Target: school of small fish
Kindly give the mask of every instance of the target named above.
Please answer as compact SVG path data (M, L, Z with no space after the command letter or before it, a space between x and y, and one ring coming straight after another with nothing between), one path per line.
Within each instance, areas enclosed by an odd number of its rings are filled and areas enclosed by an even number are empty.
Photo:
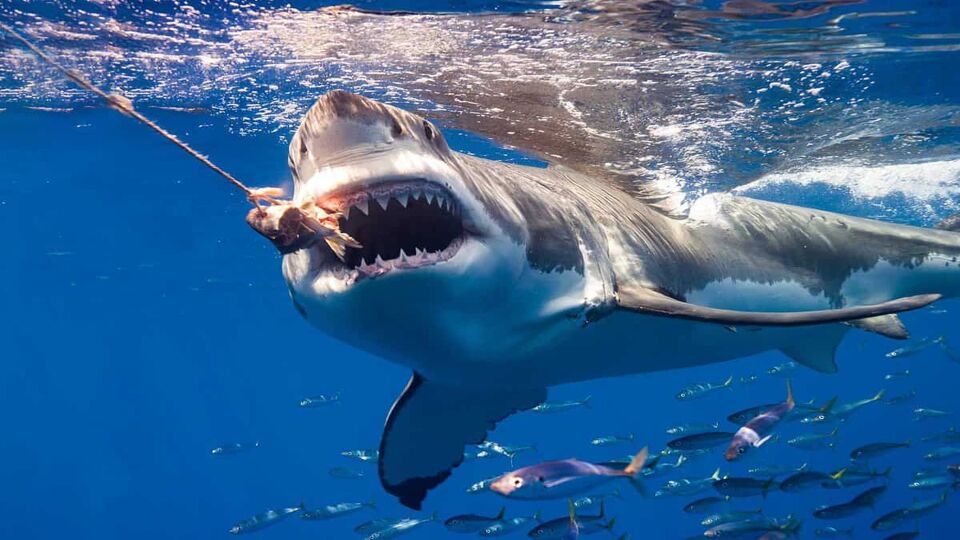
M712 419L667 426L663 432L670 438L659 453L639 444L647 437L632 432L602 433L581 443L596 450L632 449L635 453L599 462L574 458L539 461L514 469L515 460L541 453L535 445L515 445L489 440L464 450L464 460L501 459L511 470L471 483L465 493L496 495L506 501L565 501L567 512L552 517L503 505L495 514L460 513L441 520L438 516L368 519L353 529L364 540L388 539L435 523L448 533L495 537L526 533L529 538L566 540L605 531L620 540L628 538L626 532L617 537L617 518L608 514L608 501L634 498L685 498L681 508L704 531L692 538L782 539L797 536L806 519L815 538L860 537L853 527L843 527L843 520L872 511L871 534L883 534L885 540L898 540L918 537L920 520L948 503L948 491L960 490L960 429L940 426L914 441L888 436L847 445L842 437L864 408L896 407L919 398L916 389L889 395L885 389L849 402L837 396L824 400L795 400L791 377L798 365L790 362L767 369L768 380L754 375L688 385L674 396L681 401L699 400L717 392L736 391L734 381L757 388L782 387L786 393L782 401L764 403L729 413L723 421ZM238 522L227 530L233 534L251 533L279 523L296 513L303 521L323 521L377 511L376 503L371 500L272 508ZM843 493L830 504L812 504L790 515L768 515L760 503L743 502L751 498L788 497L799 492ZM837 466L817 471L806 463L780 463L770 459L768 447L784 444L804 452L830 451ZM943 337L922 339L884 355L898 362L936 346L953 360ZM544 402L531 410L531 414L563 414L590 407L591 396L582 399ZM910 466L902 457L906 449L922 447L911 482L900 487L890 481L893 466ZM260 449L260 441L224 443L210 451L219 459ZM923 407L908 408L917 422L943 423L952 419L952 411ZM324 408L341 404L340 393L303 397L298 406L305 408ZM377 461L380 452L370 448L344 449L340 455L360 465ZM709 476L684 474L686 464L695 459L712 460L719 466ZM884 495L894 490L917 493L910 505L885 509ZM328 470L332 479L355 480L368 476L366 470L339 465ZM766 459L766 463L752 463L742 475L722 474L724 464L749 458ZM893 369L881 377L884 382L901 386L911 381L911 369Z

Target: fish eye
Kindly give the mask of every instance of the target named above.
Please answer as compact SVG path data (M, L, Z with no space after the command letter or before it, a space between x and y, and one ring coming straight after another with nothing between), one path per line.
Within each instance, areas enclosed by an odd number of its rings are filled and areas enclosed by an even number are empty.
M519 478L515 478L513 482L514 486L517 488L521 487L523 484L523 479L518 477Z
M423 127L425 135L428 140L432 140L435 135L433 127L425 120L423 122Z
M737 449L738 454L744 454L746 451L746 447L744 446L742 446Z

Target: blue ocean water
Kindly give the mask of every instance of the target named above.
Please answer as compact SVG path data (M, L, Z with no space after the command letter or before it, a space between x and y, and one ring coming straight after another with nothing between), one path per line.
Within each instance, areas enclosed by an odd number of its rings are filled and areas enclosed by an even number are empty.
M466 494L468 485L511 468L506 458L469 461L429 497L420 515L401 506L379 486L375 466L341 457L340 451L377 447L385 415L411 375L407 370L331 339L310 327L291 306L275 250L242 222L249 204L222 181L147 130L74 89L5 39L0 42L0 203L4 263L0 264L0 415L5 426L0 440L1 538L223 538L235 522L271 508L373 500L378 508L324 523L291 519L254 534L262 538L358 538L352 527L370 518L473 512L492 515L506 502L492 493ZM645 55L620 75L664 92L655 102L625 86L620 114L622 124L602 128L639 133L636 144L655 159L632 162L642 180L671 181L688 196L735 189L752 196L929 227L960 209L960 8L950 1L608 3L426 2L394 0L361 4L364 9L438 13L414 21L426 29L464 32L462 23L492 13L615 40L637 40ZM419 82L417 45L398 41L394 52L377 45L360 56L301 48L321 42L353 48L382 22L357 22L357 38L304 34L321 2L233 4L198 2L10 2L3 2L0 14L105 87L124 89L143 111L239 177L258 185L287 184L286 145L303 111L322 93L338 86L404 106L435 112L453 149L532 165L542 161L457 124L456 91ZM883 354L903 344L851 330L838 351L839 374L825 376L800 367L791 377L798 400L854 402L885 388L889 395L917 392L908 404L871 404L840 425L836 449L803 452L785 444L792 435L819 429L786 424L779 439L732 466L717 453L695 458L677 472L646 481L647 497L623 485L622 499L608 499L607 512L631 538L684 538L703 533L696 517L680 511L693 497L651 497L669 478L745 474L750 465L791 464L832 471L847 465L849 450L869 442L911 440L911 448L870 463L878 471L892 465L887 492L874 510L835 524L861 538L884 538L868 526L884 512L942 494L940 490L919 492L906 487L937 445L920 439L957 424L959 362L939 346L897 361ZM736 430L724 416L744 407L783 399L785 380L766 373L787 358L773 351L733 362L551 388L551 400L590 398L590 407L548 417L523 412L502 422L489 438L504 444L536 444L537 452L518 456L514 466L571 456L593 460L620 458L646 445L660 450L670 438L663 430L678 423L719 421L723 429ZM802 520L801 539L828 524L810 517L813 507L849 500L861 487L747 498L732 506ZM903 316L915 340L943 336L960 351L956 300ZM673 396L688 384L752 375L759 380L688 403ZM945 506L916 524L923 538L955 538L954 493ZM510 502L506 515L563 516L565 502ZM595 436L633 433L637 443L603 451L588 444ZM303 397L340 392L341 403L317 410L297 407ZM489 40L473 58L458 48L459 70L469 74L487 47L508 47L505 41ZM235 456L212 456L212 447L254 440L261 447ZM410 538L451 538L439 523L410 532ZM946 419L914 421L917 406L949 411ZM364 471L363 479L331 478L334 466ZM579 53L566 41L557 41L559 64ZM643 363L644 345L624 336L624 345ZM883 375L907 369L911 375L891 383ZM433 50L431 61L454 61Z

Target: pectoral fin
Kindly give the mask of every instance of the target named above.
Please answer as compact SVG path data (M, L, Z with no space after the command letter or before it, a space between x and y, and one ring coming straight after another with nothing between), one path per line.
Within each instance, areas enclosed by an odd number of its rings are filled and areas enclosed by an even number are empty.
M515 412L534 407L546 399L546 389L500 391L486 387L460 387L448 386L424 380L420 375L414 374L404 391L394 404L387 418L380 446L379 469L380 480L386 491L398 497L405 506L419 510L428 491L442 483L463 460L465 445L483 443L489 430L494 428L497 422Z
M769 441L773 436L772 434L764 437L760 439L753 444L754 447L758 448L760 447Z
M617 302L621 308L647 314L681 318L726 325L789 326L809 325L842 322L881 316L921 308L939 299L941 294L927 294L900 298L878 304L855 306L835 309L793 312L763 312L730 310L691 304L671 297L651 289L635 285L630 285L619 288Z

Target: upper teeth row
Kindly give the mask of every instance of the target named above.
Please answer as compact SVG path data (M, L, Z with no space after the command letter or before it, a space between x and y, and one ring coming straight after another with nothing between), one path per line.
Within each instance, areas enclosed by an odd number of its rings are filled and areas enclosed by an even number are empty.
M438 205L445 210L456 213L457 208L453 201L442 191L423 187L401 187L393 189L377 191L372 193L364 192L358 193L345 203L348 219L353 210L358 210L365 215L369 214L369 202L374 199L381 209L386 210L390 199L396 199L403 207L407 207L410 200L426 199L428 203L432 204L434 199L438 199Z

